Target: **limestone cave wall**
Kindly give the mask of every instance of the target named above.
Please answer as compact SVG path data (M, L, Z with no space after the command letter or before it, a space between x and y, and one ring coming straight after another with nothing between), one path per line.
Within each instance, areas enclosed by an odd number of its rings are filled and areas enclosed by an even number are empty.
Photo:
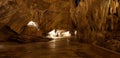
M118 26L119 26L120 10L120 5L119 7L120 1L116 0L77 0L79 1L75 0L1 0L0 3L0 23L8 27L18 35L28 35L39 36L43 36L43 34L47 33L53 29L61 29L72 30L76 30L78 31L77 38L78 41L87 42L91 42L95 40L100 37L100 38L104 38L108 32L109 34L111 30L112 31L119 30ZM39 31L33 27L28 26L26 25L30 22L28 21L33 21L37 23L38 25Z

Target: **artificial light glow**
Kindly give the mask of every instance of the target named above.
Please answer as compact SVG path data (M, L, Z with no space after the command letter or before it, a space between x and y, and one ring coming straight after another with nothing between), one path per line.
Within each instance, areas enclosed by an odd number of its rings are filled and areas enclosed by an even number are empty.
M49 32L47 37L55 39L57 38L61 38L70 37L71 36L70 31L61 30L57 30L53 29L53 30Z
M77 35L77 31L75 31L74 34Z
M32 21L30 21L27 25L27 26L31 26L37 28L38 32L39 31L38 24L36 22Z
M53 37L52 38L56 36L55 29L48 33L49 35L49 37Z
M67 32L63 32L62 35L65 36L69 36L67 37L71 36L70 32L68 30Z
M31 21L26 25L31 26L38 27L37 23L33 21Z

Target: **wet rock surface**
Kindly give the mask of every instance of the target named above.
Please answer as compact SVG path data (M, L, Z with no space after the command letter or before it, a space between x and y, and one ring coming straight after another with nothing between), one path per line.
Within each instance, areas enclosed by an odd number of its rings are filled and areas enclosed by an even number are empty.
M90 47L92 45L86 44L82 44L81 42L81 44L77 42L73 42L71 41L67 38L62 38L64 39L58 39L52 40L48 42L38 42L30 43L22 44L10 42L0 42L0 57L3 58L7 58L5 57L10 58L104 58L102 57L98 54L95 54L100 52L98 52L92 51Z
M91 43L95 41L100 41L100 44L104 43L106 39L108 41L107 45L112 44L111 41L115 42L115 47L116 45L116 39L118 44L120 37L119 35L120 33L116 31L120 31L119 25L120 21L120 5L119 7L120 1L118 0L80 0L77 2L74 1L76 0L0 0L0 39L1 43L0 48L0 58L107 58L107 55L110 53L103 55L105 53L101 51L100 53L96 51L93 49L91 48L96 48L88 44L80 44L83 43ZM77 35L73 42L68 39L59 39L53 40L44 38L45 35L53 29L61 29L68 30L72 31L77 30ZM28 27L27 25L31 20L37 23L37 29L33 27ZM18 42L22 42L23 43L6 42L4 41L8 41L11 40ZM109 48L117 50L116 49L116 48L109 46ZM36 42L36 41L40 41L41 42ZM110 43L109 41L110 39Z

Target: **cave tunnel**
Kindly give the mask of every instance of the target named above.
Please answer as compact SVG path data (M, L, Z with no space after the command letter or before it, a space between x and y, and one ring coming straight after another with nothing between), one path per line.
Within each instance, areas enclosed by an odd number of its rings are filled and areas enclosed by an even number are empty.
M106 6L104 6L108 4L103 0L14 0L0 0L0 58L120 58L120 12L120 8L118 5L118 10L114 9L118 15L114 15L114 13L109 15L107 15L108 8L107 10ZM37 8L35 5L34 9L30 8L30 6L34 5L31 3L34 3L31 1L34 1L37 6ZM84 5L79 7L78 8L79 4ZM71 8L69 7L72 6Z

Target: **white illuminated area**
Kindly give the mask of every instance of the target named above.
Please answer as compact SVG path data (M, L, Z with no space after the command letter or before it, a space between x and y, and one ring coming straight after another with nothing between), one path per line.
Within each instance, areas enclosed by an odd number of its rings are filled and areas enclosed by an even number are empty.
M77 31L75 30L74 34L77 35Z
M38 24L36 22L32 21L31 21L26 25L29 26L34 27L38 29L39 31Z
M62 38L71 37L71 35L69 31L61 30L57 30L53 29L53 30L49 32L47 37L50 38L56 39L57 38Z
M38 27L37 23L33 21L31 21L26 25L31 26Z
M50 38L56 37L57 33L56 35L55 29L53 30L52 31L48 33L48 37L52 37Z
M70 32L68 31L64 32L63 31L62 35L67 37L71 36Z

